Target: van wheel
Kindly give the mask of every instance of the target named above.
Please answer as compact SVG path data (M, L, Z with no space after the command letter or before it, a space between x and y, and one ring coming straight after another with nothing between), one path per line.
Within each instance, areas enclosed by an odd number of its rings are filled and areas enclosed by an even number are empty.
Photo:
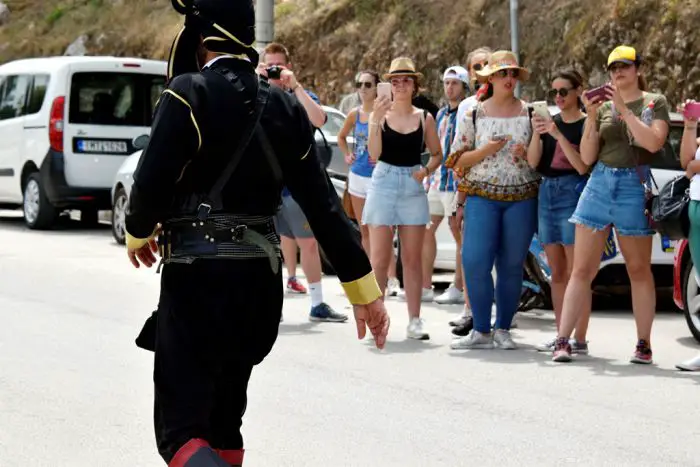
M30 229L37 230L43 230L51 228L55 222L58 216L58 211L49 201L43 188L41 185L39 172L34 172L28 178L24 189L23 198L23 208L25 223Z
M111 222L112 226L112 233L117 244L124 245L126 242L126 233L125 222L126 210L128 199L125 191L121 186L116 192L113 205Z
M684 295L683 300L685 318L689 329L696 341L700 342L700 290L695 279L695 269L692 260L687 262L684 270L683 279L683 291Z

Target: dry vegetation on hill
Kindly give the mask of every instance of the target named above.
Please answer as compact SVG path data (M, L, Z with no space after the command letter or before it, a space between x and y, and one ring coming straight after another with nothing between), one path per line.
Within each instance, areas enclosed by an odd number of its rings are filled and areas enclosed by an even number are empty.
M446 66L464 61L469 50L482 45L503 49L510 46L508 0L287 0L278 2L276 9L278 38L289 46L303 82L318 92L325 102L336 103L344 86L351 80L356 70L367 67L385 70L392 57L401 54L412 55L426 75L428 91L436 98L440 96L439 75ZM603 66L607 53L616 45L623 42L636 46L647 58L649 66L648 76L652 89L666 94L673 103L690 96L700 97L700 7L697 0L520 0L521 52L524 64L533 71L532 81L523 89L527 97L539 98L547 86L551 72L563 65L576 64L595 85L604 79ZM163 59L181 19L172 11L169 0L5 0L12 13L9 23L0 28L0 62L19 57L60 54L78 37L84 35L87 52L93 54L133 55Z

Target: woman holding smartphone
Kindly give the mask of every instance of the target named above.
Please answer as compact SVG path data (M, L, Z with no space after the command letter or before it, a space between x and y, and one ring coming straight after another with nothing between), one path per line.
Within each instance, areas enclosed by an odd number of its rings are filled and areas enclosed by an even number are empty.
M495 346L505 349L517 348L509 332L521 293L523 265L537 224L537 203L539 176L527 163L527 150L532 134L528 106L514 95L518 80L527 80L529 71L519 66L516 55L509 51L497 51L491 55L485 68L477 72L478 76L488 81L485 99L459 121L453 152L445 162L445 167L468 171L460 182L462 191L466 194L462 255L465 278L473 315L473 330L467 335L452 342L452 349L491 349ZM495 263L497 279L495 290L497 315L493 334L491 330L491 312L494 294L492 271Z
M380 286L384 291L387 284L386 272L393 254L393 226L398 226L406 296L410 323L407 330L408 338L421 340L430 339L420 316L422 285L422 248L426 227L430 221L427 195L422 183L423 179L436 171L441 162L441 148L434 118L429 113L412 106L412 100L418 91L422 74L417 72L413 60L402 57L394 59L384 79L390 81L393 100L379 91L369 123L369 136L368 147L370 158L376 163L367 196L361 223L369 226L371 250L370 259ZM426 166L422 165L421 155L426 144L432 156Z
M681 143L681 167L686 170L686 175L690 180L690 201L688 212L690 223L690 229L688 243L692 260L696 270L700 270L700 151L698 133L698 116L692 116L685 110L689 107L700 107L700 103L689 101L685 105L686 109L680 108L680 112L685 114L684 130ZM700 371L700 354L693 358L677 365L679 369L687 371Z
M651 269L652 240L654 233L645 212L645 203L651 175L650 162L664 146L669 130L669 110L665 96L645 92L646 85L640 69L641 61L633 47L619 46L608 57L608 69L612 83L604 92L605 97L595 96L590 102L585 98L587 118L580 151L583 162L595 166L571 219L576 225L573 270L565 294L559 333L553 356L555 362L568 362L572 360L572 348L569 342L570 335L591 301L591 284L598 272L602 255L610 229L614 226L631 284L632 300L637 332L637 343L630 362L642 364L652 364L651 334L656 302L655 285Z
M350 167L347 182L353 210L357 219L361 220L374 166L374 162L370 158L367 144L369 131L368 124L377 94L377 86L380 81L378 73L371 71L364 71L359 73L359 78L356 84L361 102L361 106L351 110L346 117L344 124L337 137L338 145L345 157L345 161ZM370 255L370 241L368 227L360 223L363 248ZM354 139L354 150L350 150L347 143L347 138L352 131Z
M538 237L544 248L548 263L551 268L551 291L556 325L559 326L564 295L573 264L575 227L569 220L574 211L587 180L588 165L582 161L579 151L586 116L581 112L582 102L580 97L583 91L581 74L574 70L561 70L555 74L549 94L561 112L552 118L539 115L537 108L531 121L536 135L532 138L528 151L528 164L542 176L538 200ZM590 304L585 310L577 324L573 351L580 353L587 353L586 333L590 314ZM541 351L553 351L557 336L536 348Z

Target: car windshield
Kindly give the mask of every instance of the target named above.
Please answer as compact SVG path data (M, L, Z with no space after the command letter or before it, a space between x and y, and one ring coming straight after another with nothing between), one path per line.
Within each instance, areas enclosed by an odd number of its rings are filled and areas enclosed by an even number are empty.
M339 113L326 110L327 120L322 129L323 132L326 137L336 137L342 128L346 117Z

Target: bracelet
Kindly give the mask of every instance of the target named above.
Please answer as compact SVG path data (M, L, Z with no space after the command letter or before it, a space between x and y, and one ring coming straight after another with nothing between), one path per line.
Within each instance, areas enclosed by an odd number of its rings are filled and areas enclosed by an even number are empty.
M698 125L697 124L693 126L694 125L689 126L687 124L684 128L687 130L696 130L698 129Z

